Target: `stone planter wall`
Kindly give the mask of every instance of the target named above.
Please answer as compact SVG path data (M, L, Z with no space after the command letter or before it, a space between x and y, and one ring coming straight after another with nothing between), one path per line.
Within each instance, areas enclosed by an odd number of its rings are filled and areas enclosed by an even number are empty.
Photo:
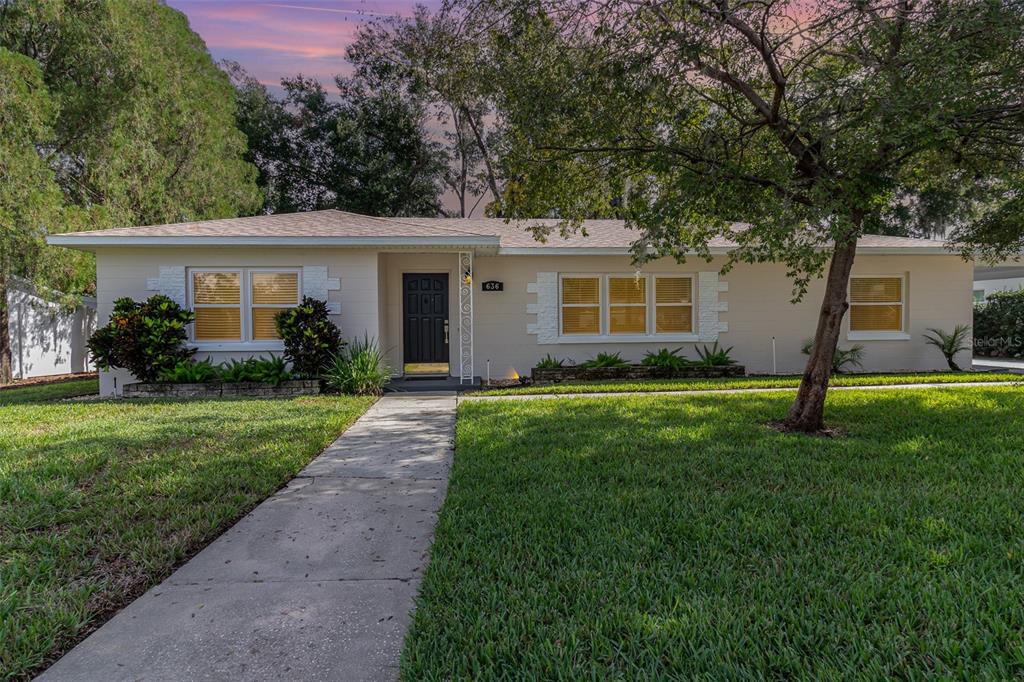
M621 380L683 378L714 378L745 376L745 368L740 365L710 367L692 366L673 372L668 372L663 368L638 365L629 365L624 367L588 368L575 366L556 368L533 368L531 372L532 381L539 384L554 383L571 380Z
M123 398L212 398L245 396L252 397L282 397L304 395L316 395L320 393L320 384L318 380L294 380L282 382L279 386L256 382L236 383L187 383L183 384L169 383L140 383L126 384L123 389Z

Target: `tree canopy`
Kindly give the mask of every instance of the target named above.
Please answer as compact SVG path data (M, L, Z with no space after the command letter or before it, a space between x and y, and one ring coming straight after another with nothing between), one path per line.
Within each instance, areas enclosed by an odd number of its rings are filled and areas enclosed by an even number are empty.
M282 80L285 96L279 100L235 63L224 64L239 94L238 125L248 138L250 160L259 168L259 181L266 198L265 210L274 213L335 208L372 215L437 215L441 212L440 197L445 169L444 157L437 143L431 140L424 126L425 115L420 105L400 91L373 87L362 79L338 77L334 80L340 94L333 96L317 81L300 75Z
M5 0L0 3L0 132L2 185L0 192L0 327L7 328L6 283L12 275L27 279L44 292L84 293L94 286L93 262L86 254L45 246L45 233L232 216L254 212L261 205L254 167L244 160L245 138L234 125L234 91L182 14L155 0L100 1L96 0ZM10 361L7 333L0 334L0 364ZM0 381L9 379L9 364L0 368Z
M444 177L446 187L458 197L460 217L468 217L485 197L489 198L488 212L500 215L504 181L501 165L502 154L499 118L493 102L491 44L480 31L484 28L473 23L474 14L456 13L445 7L435 13L419 5L412 17L388 17L360 26L356 40L347 50L347 58L355 68L356 77L378 89L401 91L430 111L441 130L445 143L447 170Z
M828 266L825 298L805 379L786 425L801 430L821 429L824 399L859 235L890 230L894 223L934 232L934 220L964 232L994 220L1003 225L1019 222L1024 116L1024 5L996 0L757 0L487 0L464 3L467 11L483 13L496 49L499 101L507 123L510 180L503 208L513 217L561 216L564 230L575 230L583 217L612 209L640 231L634 258L709 256L708 242L718 235L739 243L725 268L738 261L786 263L795 283L795 298Z

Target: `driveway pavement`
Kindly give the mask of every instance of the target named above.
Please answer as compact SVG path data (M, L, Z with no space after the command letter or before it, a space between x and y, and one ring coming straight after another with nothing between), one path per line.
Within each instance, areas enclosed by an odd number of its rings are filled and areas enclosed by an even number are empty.
M991 358L987 357L973 357L973 369L1007 372L1017 372L1024 373L1024 359Z
M273 495L159 585L145 593L47 670L41 680L389 680L397 677L397 663L440 506L444 498L453 445L456 395L386 395L282 490Z

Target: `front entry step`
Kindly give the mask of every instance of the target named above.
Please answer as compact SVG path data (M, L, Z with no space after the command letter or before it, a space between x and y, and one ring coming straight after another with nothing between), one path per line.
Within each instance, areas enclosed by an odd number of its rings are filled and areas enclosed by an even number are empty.
M386 392L402 393L436 391L456 391L481 388L481 377L474 377L472 383L461 383L457 377L424 377L407 376L394 379L384 387Z

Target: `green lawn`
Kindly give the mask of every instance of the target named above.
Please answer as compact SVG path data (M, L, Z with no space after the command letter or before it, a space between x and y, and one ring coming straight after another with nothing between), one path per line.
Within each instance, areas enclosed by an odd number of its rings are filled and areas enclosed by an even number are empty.
M474 395L558 394L567 393L633 392L662 392L666 391L762 388L795 388L799 386L800 376L758 376L712 379L569 381L557 384L532 385L483 390ZM924 372L918 373L874 374L848 374L832 376L831 386L870 386L923 383L968 383L1002 381L1015 381L1024 382L1024 375L1019 374L987 372Z
M98 378L86 378L48 384L34 385L0 390L0 406L62 399L99 393Z
M764 424L785 414L791 394L651 396L523 401L462 402L459 412L454 468L401 668L403 679L827 679L1020 678L1024 673L1024 391L1017 387L966 387L943 390L840 391L829 396L828 421L847 434L836 440L779 433Z
M372 399L329 396L271 400L45 402L57 385L0 392L0 400L27 390L37 396L0 407L0 677L23 678L48 663L120 607L169 574L174 567L201 548L260 501L279 488L372 403Z

